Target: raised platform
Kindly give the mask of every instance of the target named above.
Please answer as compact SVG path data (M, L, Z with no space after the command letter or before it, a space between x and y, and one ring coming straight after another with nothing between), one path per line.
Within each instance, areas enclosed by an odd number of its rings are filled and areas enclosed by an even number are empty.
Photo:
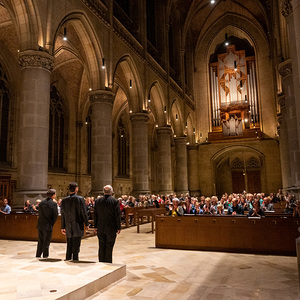
M16 252L10 255L4 254L1 248L0 261L0 266L2 281L0 293L0 299L45 299L80 300L85 299L98 292L102 289L122 278L126 275L126 266L118 264L109 264L101 263L91 260L84 260L77 262L65 261L60 258L50 258L46 259L28 258L16 247ZM9 242L10 246L17 241L1 241L1 244Z

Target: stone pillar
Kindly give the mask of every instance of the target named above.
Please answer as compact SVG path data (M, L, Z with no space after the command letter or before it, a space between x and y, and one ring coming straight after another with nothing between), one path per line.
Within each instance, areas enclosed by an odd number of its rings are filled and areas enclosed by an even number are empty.
M188 193L188 181L187 160L187 138L185 137L178 137L176 138L175 139L175 145L176 167L176 180L175 185L176 183L175 190L177 195L184 194Z
M295 104L293 113L296 118L296 130L297 136L298 150L295 150L291 159L294 162L300 167L300 0L284 0L282 4L282 14L286 17L288 32L290 49L291 61L291 65L293 72L292 76L293 84L293 92L295 99ZM296 194L300 195L300 176L299 167L298 167L292 179L292 186L290 190Z
M188 152L188 186L190 193L191 196L200 196L199 178L199 174L198 153L198 144L191 144L187 146Z
M163 194L169 194L173 192L172 183L172 176L171 153L171 135L172 131L170 127L158 127L156 133L157 131L157 141L158 145L157 156L157 187L158 193Z
M291 184L291 168L290 163L289 148L287 128L286 115L285 99L284 94L280 96L278 102L280 106L281 111L279 116L278 117L278 121L279 125L278 129L279 139L280 157L281 163L282 183L282 187L285 192L289 186L290 188Z
M138 196L140 194L150 194L149 185L149 165L148 150L149 152L148 143L148 123L149 117L147 113L135 113L130 116L132 127L132 151L131 149L132 157L132 180L133 190L132 192L134 196Z
M103 187L108 184L112 185L112 108L115 95L112 92L104 90L93 91L90 95L90 99L92 112L92 133L91 166L91 194L96 196L103 192Z
M292 67L291 60L288 60L279 65L279 72L282 77L282 85L285 96L285 117L287 132L288 147L289 153L290 177L290 184L291 184L288 188L293 188L297 186L297 177L300 176L300 163L296 160L299 153L298 133L297 122L296 109L293 79Z
M48 178L48 154L49 132L50 87L50 76L52 69L53 57L44 52L28 50L19 54L19 61L21 69L21 97L19 107L18 154L17 189L14 201L14 206L23 206L25 198L33 198L40 195L45 195L47 190Z
M81 195L83 194L83 186L81 180L81 176L82 172L81 167L81 161L82 157L83 157L81 152L82 150L82 137L81 139L82 134L83 122L81 121L76 121L76 175L76 181L78 184L79 189L78 194Z

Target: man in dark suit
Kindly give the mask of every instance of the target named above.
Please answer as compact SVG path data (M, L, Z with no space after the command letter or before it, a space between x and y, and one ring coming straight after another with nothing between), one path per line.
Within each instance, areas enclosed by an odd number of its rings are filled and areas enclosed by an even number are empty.
M47 258L49 255L49 247L52 236L53 227L57 219L58 214L57 205L53 200L56 196L56 189L49 189L47 192L47 198L40 203L38 209L38 214L39 214L37 226L38 232L38 242L36 254L36 257L40 257L43 253L43 258Z
M121 219L120 206L119 201L112 197L113 191L112 187L109 184L103 187L104 192L104 196L97 199L95 203L94 220L95 229L97 232L99 243L99 250L98 254L100 262L105 262L112 263L112 255L114 243L115 243L116 235L120 233L121 227Z
M84 230L88 227L88 220L87 213L85 207L84 199L77 195L78 190L78 186L76 182L71 182L69 185L69 191L70 195L62 200L61 209L61 230L62 234L66 235L67 241L66 260L78 261L79 257L78 256L80 250L81 238L84 234Z

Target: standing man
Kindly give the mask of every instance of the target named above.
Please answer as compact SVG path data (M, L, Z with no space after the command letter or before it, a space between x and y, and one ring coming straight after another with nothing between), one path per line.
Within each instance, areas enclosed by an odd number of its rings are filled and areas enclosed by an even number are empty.
M37 225L38 233L38 242L36 254L36 257L40 257L43 253L43 258L47 258L49 255L49 247L52 236L53 227L57 219L58 213L57 208L57 204L53 200L56 196L56 189L49 189L47 192L47 198L40 203L38 209L39 216Z
M61 209L61 230L62 234L66 235L67 239L67 243L66 260L78 261L79 258L78 255L80 251L81 238L84 234L84 230L88 227L88 220L87 213L85 207L85 203L83 198L77 195L78 190L78 186L76 182L71 182L69 185L69 191L70 195L62 200Z
M97 199L95 203L94 220L95 229L97 232L99 243L99 250L98 254L100 262L105 262L112 263L112 255L114 243L115 243L116 235L120 233L121 227L121 217L119 201L112 197L113 189L110 185L106 185L103 189L104 193L103 197Z

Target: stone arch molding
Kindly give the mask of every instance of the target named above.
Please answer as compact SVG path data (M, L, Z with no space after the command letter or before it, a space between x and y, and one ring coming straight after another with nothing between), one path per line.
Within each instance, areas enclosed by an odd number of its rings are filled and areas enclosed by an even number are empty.
M138 112L144 111L146 109L146 105L144 99L145 99L141 82L141 78L135 63L131 56L128 54L122 56L116 64L113 77L113 82L119 82L119 86L123 89L125 94L128 96L128 100L129 108L133 113Z
M260 151L250 146L237 145L239 146L232 146L226 147L218 151L213 155L212 154L211 161L212 163L215 167L216 168L222 164L223 162L229 158L231 158L231 162L232 162L237 158L242 161L242 162L245 168L248 163L249 163L250 159L256 159L259 163L260 166L262 166L265 158L265 155Z
M84 13L80 12L73 12L65 16L59 21L57 26L53 33L53 49L51 54L54 56L62 50L68 51L68 47L62 47L58 49L55 47L57 40L61 35L62 29L66 24L72 25L80 40L85 53L86 61L82 62L87 72L90 86L94 90L101 89L105 89L105 86L107 86L107 68L103 70L102 67L102 60L105 56L99 39L94 28L88 18ZM76 46L70 44L71 48Z
M155 121L158 126L164 126L166 121L165 119L164 106L166 106L165 99L160 83L156 80L151 86L149 92L150 100L150 104L148 101L148 106L153 115Z
M42 30L41 14L37 13L38 7L35 0L26 0L28 1L20 0L15 0L13 4L11 2L13 1L4 0L0 0L0 5L3 5L10 15L19 40L19 50L22 51L29 49L38 49L39 44L42 40ZM36 29L39 28L39 30Z

